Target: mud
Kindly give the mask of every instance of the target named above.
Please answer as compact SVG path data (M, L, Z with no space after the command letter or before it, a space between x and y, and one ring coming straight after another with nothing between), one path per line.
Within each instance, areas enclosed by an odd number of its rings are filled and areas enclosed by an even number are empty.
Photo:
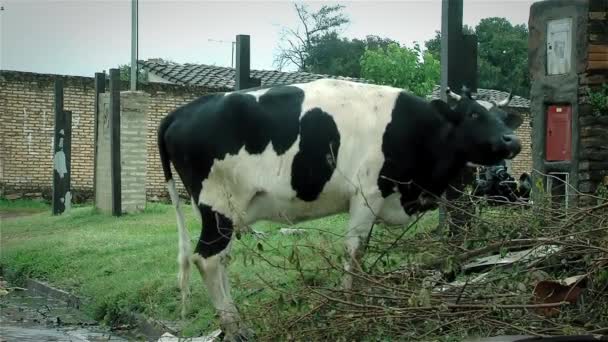
M112 331L108 328L99 324L78 310L67 306L65 302L40 295L29 290L9 290L7 294L5 290L0 295L0 342L25 341L73 341L84 342L141 340L127 331L123 332Z

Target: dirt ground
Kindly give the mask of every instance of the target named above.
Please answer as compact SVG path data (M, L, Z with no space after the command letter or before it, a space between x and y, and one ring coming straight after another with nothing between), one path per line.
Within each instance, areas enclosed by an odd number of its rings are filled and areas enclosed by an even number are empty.
M0 209L0 221L12 219L20 217L28 216L42 212L41 210L4 210Z

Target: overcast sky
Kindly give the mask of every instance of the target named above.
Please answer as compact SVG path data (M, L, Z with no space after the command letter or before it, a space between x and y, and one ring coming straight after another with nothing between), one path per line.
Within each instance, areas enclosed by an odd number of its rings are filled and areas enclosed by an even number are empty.
M131 0L0 0L4 10L0 12L0 69L71 75L92 76L97 72L130 62ZM139 59L167 58L180 63L200 63L227 66L231 63L231 42L238 33L251 35L251 61L253 69L273 69L273 58L279 43L281 26L293 27L298 23L292 0L226 0L222 1L192 0L139 0ZM441 12L441 0L357 1L341 1L351 22L343 31L343 35L352 38L371 34L391 38L409 46L415 41L422 43L433 37L435 30L440 30ZM504 17L514 24L527 24L530 6L534 1L520 0L464 0L464 23L474 27L482 18L497 16ZM312 9L319 8L325 1L307 2Z

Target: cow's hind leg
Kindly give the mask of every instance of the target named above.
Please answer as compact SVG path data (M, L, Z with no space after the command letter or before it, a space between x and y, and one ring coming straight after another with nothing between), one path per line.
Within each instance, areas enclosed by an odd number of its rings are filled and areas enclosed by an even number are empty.
M231 296L230 284L227 275L227 267L229 263L233 228L232 222L222 214L215 212L207 205L200 204L199 208L203 224L203 228L193 257L193 261L201 273L209 296L219 316L221 329L225 335L225 340L246 340L254 334L243 324Z
M182 297L182 302L181 315L184 319L186 311L186 300L189 294L189 289L188 285L190 272L190 263L189 259L191 254L190 240L185 221L179 197L175 185L174 180L170 179L167 183L167 187L170 195L171 200L176 210L176 215L178 230L179 247L178 254L178 262L179 266L178 281Z

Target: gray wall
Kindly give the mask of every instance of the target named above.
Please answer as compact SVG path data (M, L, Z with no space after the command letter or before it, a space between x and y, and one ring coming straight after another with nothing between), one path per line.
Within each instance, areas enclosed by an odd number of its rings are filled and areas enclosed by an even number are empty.
M120 106L121 110L120 140L121 156L121 200L123 213L131 213L144 210L146 201L147 152L146 147L148 131L147 116L149 105L149 95L143 92L121 92ZM98 209L105 213L111 213L112 207L110 149L109 108L109 93L102 93L100 97L100 113L98 127L97 174L95 202Z

